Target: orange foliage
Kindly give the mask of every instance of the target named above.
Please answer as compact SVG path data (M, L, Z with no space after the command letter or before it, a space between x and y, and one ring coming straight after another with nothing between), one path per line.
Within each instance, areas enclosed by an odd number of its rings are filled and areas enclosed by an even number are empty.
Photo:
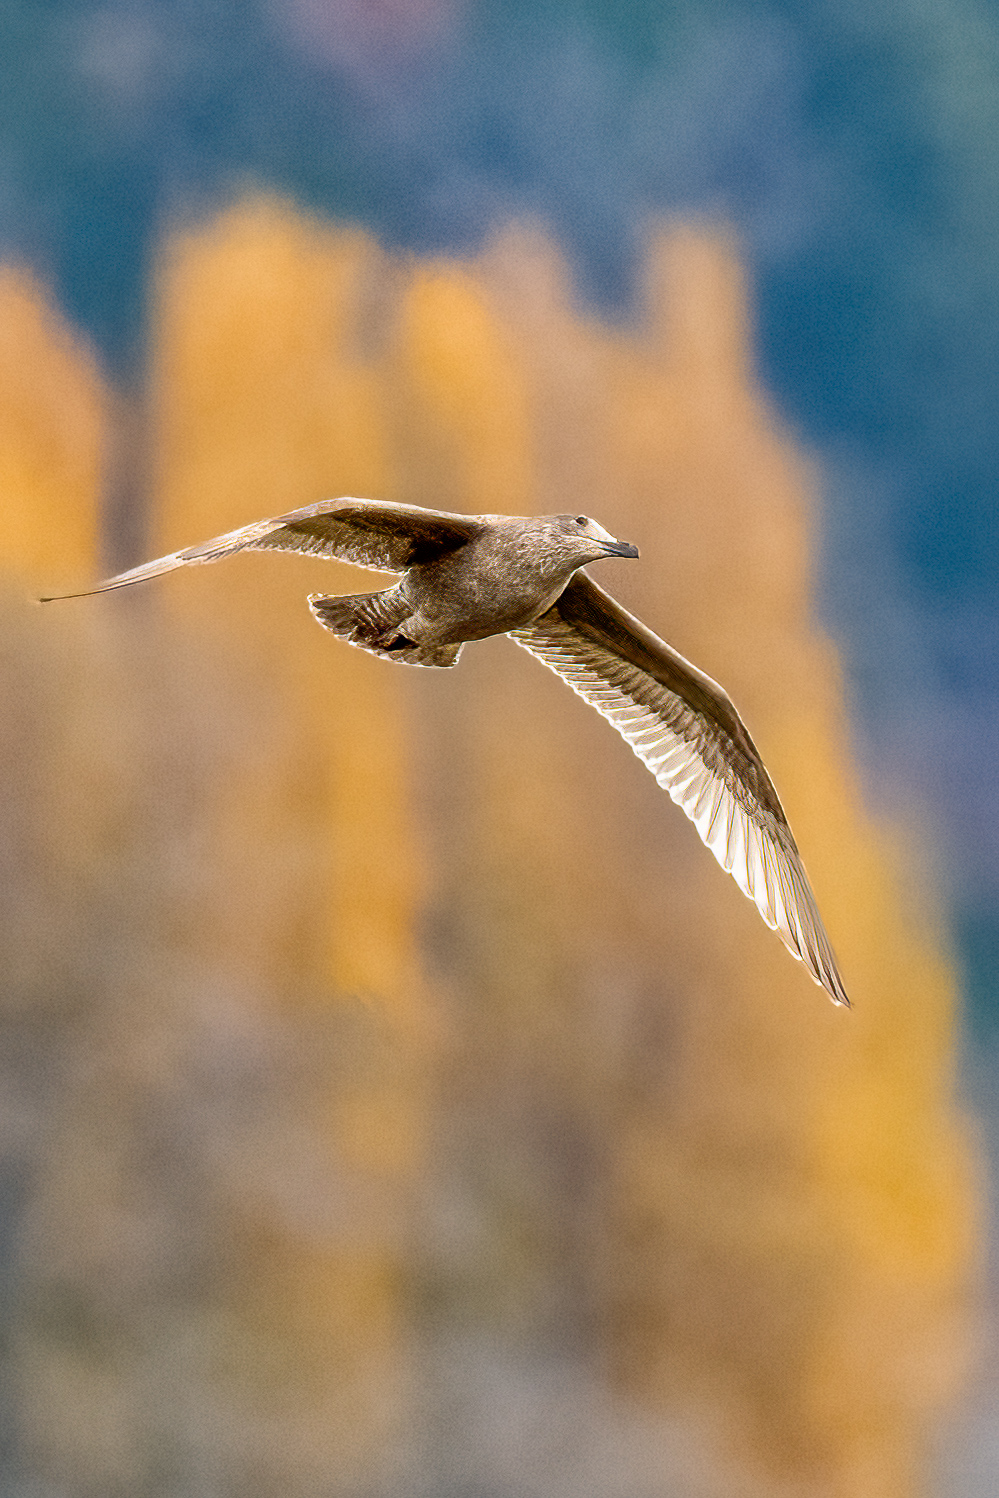
M731 691L772 769L816 886L856 1009L836 1013L698 843L695 834L609 728L509 641L471 646L455 672L405 671L334 642L308 616L305 593L362 590L365 574L312 560L250 556L165 579L147 604L173 622L161 635L238 702L220 722L236 735L194 837L208 895L184 917L184 952L258 988L285 1025L340 1011L353 993L380 1038L370 1060L309 1094L293 1126L363 1190L364 1247L343 1227L309 1234L276 1192L222 1191L229 1272L210 1335L235 1401L259 1409L275 1441L286 1380L305 1472L339 1449L360 1472L408 1396L388 1371L421 1356L419 1276L430 1279L436 1329L471 1325L516 1345L581 1349L619 1391L664 1419L706 1422L747 1473L745 1491L827 1498L903 1498L913 1492L924 1426L957 1379L973 1221L966 1143L952 1101L954 982L926 914L907 903L901 872L920 847L866 816L851 765L836 652L813 623L814 473L754 385L748 307L736 247L717 234L678 226L651 246L645 312L636 326L611 328L573 307L561 261L543 238L512 230L473 263L395 263L360 232L323 227L270 200L251 201L165 247L154 362L157 552L334 494L356 493L474 511L585 511L642 549L642 564L602 563L599 580ZM23 484L46 528L68 526L52 497L93 474L78 432L57 464L41 456L42 415L21 415ZM387 1193L397 1231L421 1190L475 1224L464 1247L424 1247L418 1273L364 1192ZM64 358L27 291L2 285L39 370ZM97 423L98 398L81 373L66 421ZM7 391L24 353L2 364L0 400L28 413L28 384ZM14 538L7 548L37 568L50 554ZM357 1369L341 1404L329 1366ZM307 1427L326 1418L339 1434L310 1444Z
M376 335L378 258L365 235L324 230L258 204L235 211L206 235L184 238L170 246L161 277L161 319L156 381L160 393L159 546L169 550L190 535L214 533L240 525L250 513L279 513L330 493L386 494L392 487L394 469L385 426L384 395L365 348ZM363 588L352 568L300 567L298 588L284 558L251 557L206 579L203 574L182 578L175 594L186 617L221 640L228 637L279 697L296 728L279 764L255 765L226 812L251 842L261 834L255 822L275 816L298 825L314 856L324 913L314 920L308 962L282 953L284 974L367 994L403 1011L419 974L411 928L417 867L404 785L406 724L400 684L386 679L378 664L351 651L331 652L304 607L303 591Z

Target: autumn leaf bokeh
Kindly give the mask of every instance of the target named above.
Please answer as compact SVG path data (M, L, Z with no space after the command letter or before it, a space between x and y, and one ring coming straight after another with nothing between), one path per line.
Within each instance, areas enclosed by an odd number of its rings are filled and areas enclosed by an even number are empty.
M353 568L253 555L123 595L28 614L9 600L6 753L16 787L7 898L19 915L10 943L11 1119L27 1199L12 1360L25 1464L65 1492L150 1493L156 1470L195 1473L213 1494L439 1492L475 1480L499 1492L593 1493L629 1419L641 1422L614 1493L669 1491L693 1469L704 1493L899 1498L916 1493L926 1425L958 1381L974 1223L968 1150L952 1097L954 983L931 917L906 873L919 833L876 825L864 809L853 765L837 653L815 622L816 475L753 381L748 301L737 246L717 231L674 225L651 242L643 317L616 328L580 314L558 255L534 230L513 227L471 262L394 259L359 231L325 226L272 199L254 199L163 245L153 340L151 555L335 494L354 493L465 510L584 511L642 548L642 564L606 564L599 581L730 690L770 765L816 886L856 1009L833 1011L608 726L506 640L470 646L455 672L410 672L345 648L314 627L303 595L363 587ZM84 585L96 567L98 448L107 413L94 369L59 329L40 289L12 275L1 284L0 402L7 431L5 561L18 586ZM523 1431L525 1400L558 1436L569 1369L598 1412L547 1488Z

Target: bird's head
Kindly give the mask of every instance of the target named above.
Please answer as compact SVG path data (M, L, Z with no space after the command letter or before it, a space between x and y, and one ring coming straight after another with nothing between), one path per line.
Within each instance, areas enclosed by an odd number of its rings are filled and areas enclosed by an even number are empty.
M635 545L617 539L589 516L564 514L544 518L543 522L551 548L577 567L605 557L639 558L639 551Z

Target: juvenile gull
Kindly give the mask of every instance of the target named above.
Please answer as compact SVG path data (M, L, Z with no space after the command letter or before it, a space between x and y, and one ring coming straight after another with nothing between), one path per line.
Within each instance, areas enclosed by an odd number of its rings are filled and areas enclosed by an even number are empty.
M341 497L255 523L124 572L88 592L97 593L135 584L187 565L216 561L240 551L275 549L338 558L364 567L403 575L388 589L348 596L309 595L309 606L320 624L351 643L390 660L431 667L455 666L464 642L505 633L552 670L612 724L694 825L705 844L757 906L761 915L837 1005L849 1005L833 951L777 793L742 720L724 690L631 616L579 568L605 557L638 558L637 547L617 540L587 516L467 516L377 501Z

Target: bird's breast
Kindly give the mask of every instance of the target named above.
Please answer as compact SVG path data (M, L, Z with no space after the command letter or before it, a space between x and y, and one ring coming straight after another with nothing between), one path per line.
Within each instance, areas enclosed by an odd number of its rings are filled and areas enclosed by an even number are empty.
M405 579L405 591L422 619L432 623L442 641L472 640L510 631L531 623L554 602L564 586L564 580L545 579L537 569L515 564L512 559L477 557L471 547L424 566L412 568Z

